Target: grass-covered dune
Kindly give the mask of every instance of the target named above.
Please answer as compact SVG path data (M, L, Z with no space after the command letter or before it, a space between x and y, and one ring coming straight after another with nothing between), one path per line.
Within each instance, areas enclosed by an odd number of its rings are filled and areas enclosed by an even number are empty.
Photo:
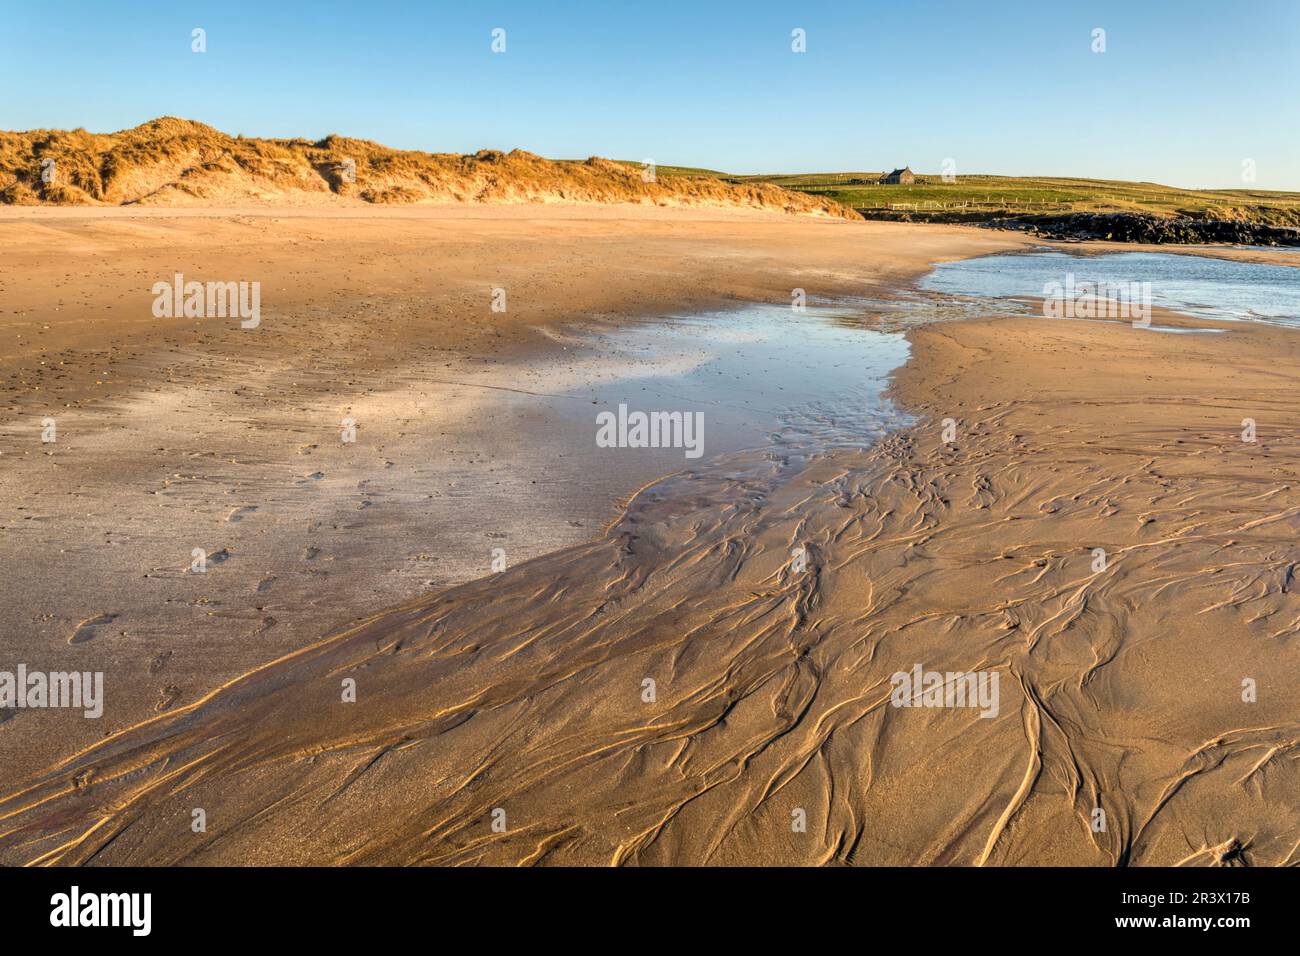
M333 136L317 140L235 137L192 120L163 117L117 133L97 134L78 129L0 132L0 205L134 205L153 206L320 205L432 203L633 203L642 205L747 208L854 219L858 215L829 197L787 190L764 182L740 183L717 178L661 174L648 181L637 168L597 157L580 160L551 160L523 151L485 150L469 155L397 150L369 141Z

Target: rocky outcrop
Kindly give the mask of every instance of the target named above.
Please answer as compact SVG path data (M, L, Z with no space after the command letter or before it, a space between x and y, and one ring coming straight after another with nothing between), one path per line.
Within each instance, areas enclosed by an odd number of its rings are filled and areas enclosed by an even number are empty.
M1274 246L1300 246L1300 229L1267 225L1241 220L1207 219L1184 217L1169 217L1125 212L1121 213L1074 213L1046 216L1030 216L992 221L987 224L991 228L1022 230L1046 238L1160 244L1193 244L1216 243Z

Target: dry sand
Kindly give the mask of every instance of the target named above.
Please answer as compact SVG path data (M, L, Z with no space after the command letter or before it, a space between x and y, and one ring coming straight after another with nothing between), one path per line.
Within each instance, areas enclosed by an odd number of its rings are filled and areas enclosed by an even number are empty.
M505 210L470 215L414 210L347 220L317 215L15 217L0 222L5 433L1 470L6 658L39 666L108 671L109 706L100 722L30 710L0 725L10 776L0 799L0 861L8 863L679 863L1052 864L1297 863L1299 605L1293 597L1300 435L1292 421L1300 361L1291 331L1240 325L1221 335L1164 335L1114 323L998 317L913 330L913 361L896 377L896 398L923 419L871 448L834 451L787 475L760 452L649 485L620 513L613 503L648 478L580 461L548 488L563 448L518 448L523 436L565 410L545 398L547 376L576 374L555 327L747 300L788 302L792 286L827 297L882 293L938 260L1016 247L1022 237L963 228L801 221L751 214ZM147 287L176 269L198 278L262 278L263 328L152 319ZM890 676L920 663L928 670L998 672L1000 714L890 707ZM193 542L231 556L200 582L184 572ZM497 539L528 560L480 578ZM337 419L357 410L363 438L341 446ZM39 418L57 407L58 446L39 445ZM488 311L490 286L509 288L509 313ZM1258 442L1241 442L1242 418L1258 420ZM357 681L357 703L340 701L346 678ZM193 809L206 810L207 832L191 831ZM794 547L807 548L807 570L790 567ZM1258 682L1258 702L1242 701L1244 679ZM941 440L942 419L956 420L956 441Z

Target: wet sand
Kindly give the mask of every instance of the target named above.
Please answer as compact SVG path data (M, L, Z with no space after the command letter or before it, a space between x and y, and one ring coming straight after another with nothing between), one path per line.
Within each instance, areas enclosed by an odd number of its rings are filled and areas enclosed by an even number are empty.
M608 455L593 443L594 402L639 394L650 348L614 348L610 337L664 315L790 302L792 287L804 287L812 301L883 292L926 268L929 260L1015 247L1021 240L976 231L841 223L768 214L587 206L458 206L362 210L0 210L0 579L0 630L10 664L106 672L108 696L104 718L0 709L0 747L16 766L34 771L149 716L190 703L243 673L401 602L490 573L500 548L508 565L598 537L636 488L683 465L682 456ZM234 319L155 319L151 286L177 272L192 280L260 280L262 325L246 331ZM492 287L506 288L506 312L491 311ZM209 555L206 573L190 573L195 548ZM44 418L55 418L57 442L41 442ZM689 364L689 355L664 354L659 365ZM343 420L356 423L356 442L343 443ZM710 449L726 439L710 430Z
M1048 243L1054 247L1075 255L1096 255L1133 252L1152 252L1220 258L1235 261L1300 267L1300 250L1293 247L1257 247L1189 244L1140 244L1094 241L1079 241L1075 242Z
M1228 327L1222 335L1163 335L1118 323L1001 316L911 329L912 359L894 376L894 400L920 418L882 441L802 460L759 448L646 486L602 534L586 531L500 573L412 599L321 641L285 641L280 659L239 666L276 645L236 641L190 680L195 689L156 717L116 700L103 720L113 736L73 756L46 754L20 727L54 715L28 713L0 727L32 772L0 793L0 859L7 863L1168 864L1295 864L1299 847L1300 606L1293 596L1300 435L1293 423L1300 359L1291 331L1157 315L1157 324ZM1006 236L974 230L870 224L673 224L619 225L628 245L586 261L599 289L654 289L637 307L707 306L728 295L787 302L791 276L831 297L905 281L933 258L974 254ZM1000 712L891 707L891 675L920 663L928 670L998 673ZM69 646L79 656L116 644L119 680L166 636L132 653L111 634ZM565 227L539 258L592 256ZM360 605L343 589L319 603L355 615ZM1242 418L1257 419L1258 441L1241 441ZM211 363L219 342L186 343ZM207 832L191 831L193 809L206 810ZM471 330L454 361L473 362ZM523 349L537 334L511 322ZM1094 548L1106 549L1107 569L1094 571ZM356 681L356 703L341 700L346 680ZM1246 679L1256 682L1256 702L1241 699ZM29 660L49 638L33 631ZM109 402L71 407L104 415ZM309 326L294 344L326 336ZM106 501L125 486L110 476Z

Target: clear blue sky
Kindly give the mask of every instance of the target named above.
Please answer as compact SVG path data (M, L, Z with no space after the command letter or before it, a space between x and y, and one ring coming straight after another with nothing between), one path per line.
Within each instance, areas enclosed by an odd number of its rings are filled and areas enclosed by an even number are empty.
M0 0L0 129L71 128L112 132L167 113L199 120L234 134L314 138L334 132L405 148L460 152L517 146L557 159L594 155L749 172L881 169L904 164L933 173L951 156L959 173L1071 175L1158 181L1185 186L1242 186L1242 160L1254 159L1258 187L1300 190L1300 0L1178 0L813 2L456 2L174 2ZM796 26L807 31L807 53L792 54L789 35ZM206 28L208 52L190 53L192 28ZM492 54L490 31L506 29L506 53ZM1095 27L1106 29L1106 53L1091 51Z

